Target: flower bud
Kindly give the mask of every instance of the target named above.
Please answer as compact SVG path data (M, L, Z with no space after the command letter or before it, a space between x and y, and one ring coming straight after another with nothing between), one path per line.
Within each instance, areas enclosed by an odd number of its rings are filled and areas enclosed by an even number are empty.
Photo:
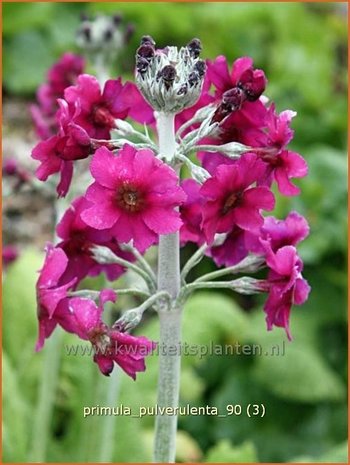
M76 37L77 43L80 47L93 54L117 52L125 45L125 35L123 22L121 15L115 15L112 17L99 15L94 18L89 18L88 16L84 15L80 26L77 31Z
M254 101L258 99L264 91L266 84L266 80L264 72L260 70L247 69L241 76L237 86L243 90L245 94L248 101Z
M235 111L239 110L246 99L247 98L245 93L242 89L238 87L234 87L223 94L221 102L213 116L212 122L220 122L230 114Z
M201 43L199 39L195 38L194 37L187 45L187 47L192 58L198 58L202 49Z
M179 48L170 46L163 49L155 49L155 43L151 36L143 36L141 40L141 44L136 53L136 82L138 87L145 98L156 111L175 114L180 112L184 109L193 106L199 98L205 73L206 66L204 61L198 59L201 49L201 45L199 39L194 39L185 47Z

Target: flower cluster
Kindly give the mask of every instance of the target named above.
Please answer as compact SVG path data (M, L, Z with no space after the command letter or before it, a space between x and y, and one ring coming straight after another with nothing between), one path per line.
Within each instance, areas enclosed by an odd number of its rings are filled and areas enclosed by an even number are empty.
M58 99L59 109L56 114L56 119L58 127L58 133L39 143L32 152L32 157L41 162L36 174L39 179L44 181L53 174L60 172L60 182L57 188L58 196L65 196L69 189L73 174L73 162L85 158L94 153L97 144L104 145L108 146L112 128L117 128L115 119L123 119L134 113L131 107L135 104L140 111L134 118L140 122L145 122L143 109L146 105L136 87L131 83L122 84L121 79L107 81L102 90L98 81L94 76L83 74L77 78L76 85L67 87L64 92L64 99Z
M98 307L92 299L69 297L69 291L75 288L77 284L77 278L70 279L70 273L67 273L69 265L69 260L63 249L59 247L55 248L48 243L45 262L40 274L37 284L38 318L39 322L39 335L35 350L40 350L43 346L46 338L50 336L57 325L59 325L68 332L75 334L82 339L90 341L94 349L94 360L103 374L108 376L113 369L115 361L129 376L135 379L136 373L145 370L144 358L155 348L155 344L144 337L134 337L111 328L102 320L103 306L108 301L115 302L117 295L112 289L105 289L99 293L99 303Z
M49 70L47 74L47 82L41 85L37 91L37 104L33 104L30 108L37 135L42 139L46 139L55 134L57 128L57 124L55 116L58 109L57 99L63 97L65 89L69 86L74 84L77 78L84 70L85 65L84 60L81 56L70 53L65 53Z
M103 306L106 300L116 300L113 292L105 290L101 292L99 306L90 298L78 296L76 290L86 276L95 276L104 271L110 282L118 279L129 265L139 272L148 286L150 305L155 303L156 279L142 255L163 236L178 233L182 246L189 242L197 244L218 266L233 267L253 254L268 270L266 279L255 283L256 290L267 292L268 297L264 307L268 330L275 326L284 327L290 339L289 317L292 304L301 305L307 298L310 289L302 274L303 265L295 246L308 235L307 221L294 211L283 221L264 214L274 209L275 197L271 189L275 181L280 193L287 196L299 194L299 188L292 183L292 178L301 178L307 174L307 164L300 155L287 148L294 134L290 126L295 113L291 111L276 112L274 105L263 95L267 82L263 71L254 68L252 59L247 57L236 60L230 71L225 57L205 62L199 58L201 43L197 38L179 50L173 46L157 50L151 36L144 36L136 53L136 84L115 79L107 80L102 86L95 77L85 74L75 75L75 84L62 88L57 100L58 110L55 116L57 132L39 143L33 150L32 157L40 162L36 175L42 181L57 172L61 176L57 191L60 196L67 195L73 176L73 167L77 160L89 158L90 184L83 187L57 226L58 245L48 245L46 259L37 284L39 329L38 350L57 325L92 343L96 351L94 359L103 374L109 375L116 361L130 376L145 369L144 357L153 350L154 343L144 338L131 336L117 325L110 327L102 321ZM173 118L174 127L178 129L173 158L164 162L156 143L150 138L148 130L141 133L125 120L129 118L154 130L163 116ZM189 168L194 178L180 179L179 169L184 162ZM135 315L138 322L147 304L143 303ZM188 156L192 151L197 155L197 165Z

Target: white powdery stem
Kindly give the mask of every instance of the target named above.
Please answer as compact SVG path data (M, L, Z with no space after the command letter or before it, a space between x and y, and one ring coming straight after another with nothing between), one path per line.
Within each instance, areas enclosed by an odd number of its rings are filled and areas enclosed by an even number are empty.
M157 115L157 120L158 140L160 155L165 158L166 162L170 164L173 160L175 152L176 147L175 134L175 115L158 112Z
M177 417L173 410L179 406L180 365L181 359L181 319L182 313L181 308L175 308L170 311L159 314L160 320L159 364L158 394L157 399L157 406L163 408L170 408L169 414L158 414L156 420L155 442L154 455L154 462L159 463L175 463L176 445Z
M161 308L159 312L160 323L159 352L159 371L157 403L158 407L174 409L178 407L179 401L180 368L181 354L181 326L182 308L174 304L180 290L180 249L179 232L173 234L161 236L159 241L158 264L158 291L166 291L170 294L171 298L167 308ZM170 411L169 414L158 414L156 420L154 455L153 461L157 463L175 463L176 445L177 415ZM175 146L174 115L159 113L157 121L160 153L170 164L174 156Z

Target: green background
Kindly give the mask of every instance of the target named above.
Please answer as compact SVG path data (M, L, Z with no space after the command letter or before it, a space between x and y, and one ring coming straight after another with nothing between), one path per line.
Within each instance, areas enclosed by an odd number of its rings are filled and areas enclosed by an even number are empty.
M224 410L227 404L263 403L266 408L265 418L249 418L244 414L227 418L192 416L179 418L178 460L214 462L347 462L346 366L347 326L346 322L347 186L346 134L347 126L347 76L346 72L347 38L346 5L341 3L134 3L4 3L3 8L3 84L6 99L33 100L36 87L43 81L48 67L65 51L74 49L74 32L81 12L122 12L126 20L134 24L137 31L116 64L123 76L131 77L135 50L141 35L151 34L160 46L185 44L193 37L199 37L203 45L203 58L211 58L224 53L230 62L242 55L252 56L257 67L264 69L269 80L266 95L274 101L279 111L289 108L299 112L292 124L296 134L291 147L303 154L309 165L310 175L298 183L302 189L301 196L293 199L279 198L274 216L283 217L293 208L307 217L311 228L311 235L299 249L306 265L304 274L313 288L309 301L292 311L291 324L294 342L286 342L285 356L231 356L183 357L181 403L199 406L212 405ZM115 462L149 461L151 456L153 418L133 419L126 417L90 417L83 420L82 407L91 405L155 405L157 358L152 356L147 363L147 371L134 382L121 375L119 399L107 397L111 380L101 377L89 357L67 357L60 344L77 342L67 334L51 342L51 352L62 352L57 379L52 375L57 371L49 355L34 353L36 326L34 285L43 257L40 251L29 246L6 274L4 283L3 342L4 407L3 460L8 462L45 461L94 462L106 457ZM192 344L224 343L261 344L264 350L287 339L282 330L266 331L261 301L257 298L239 298L229 293L208 292L197 295L187 304L184 321L184 340ZM139 331L157 340L157 321L150 317ZM205 260L196 273L203 273L214 269L211 261ZM52 415L44 418L39 405L53 405ZM43 388L42 378L49 378L49 387ZM190 246L184 254L194 251Z

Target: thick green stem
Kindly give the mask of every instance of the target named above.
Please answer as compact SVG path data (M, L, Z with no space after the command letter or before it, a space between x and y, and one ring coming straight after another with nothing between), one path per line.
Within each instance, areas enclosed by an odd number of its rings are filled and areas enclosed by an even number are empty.
M159 370L157 404L159 408L166 408L177 409L179 401L180 366L181 355L180 351L181 337L181 322L182 308L175 304L180 290L180 249L179 232L160 237L158 257L158 291L167 291L171 298L169 303L159 309L160 326L159 351ZM175 463L176 445L177 416L173 410L172 412L157 415L156 422L154 456L154 462ZM168 115L162 113L158 114L158 130L160 154L171 164L173 160L175 151L174 115Z

